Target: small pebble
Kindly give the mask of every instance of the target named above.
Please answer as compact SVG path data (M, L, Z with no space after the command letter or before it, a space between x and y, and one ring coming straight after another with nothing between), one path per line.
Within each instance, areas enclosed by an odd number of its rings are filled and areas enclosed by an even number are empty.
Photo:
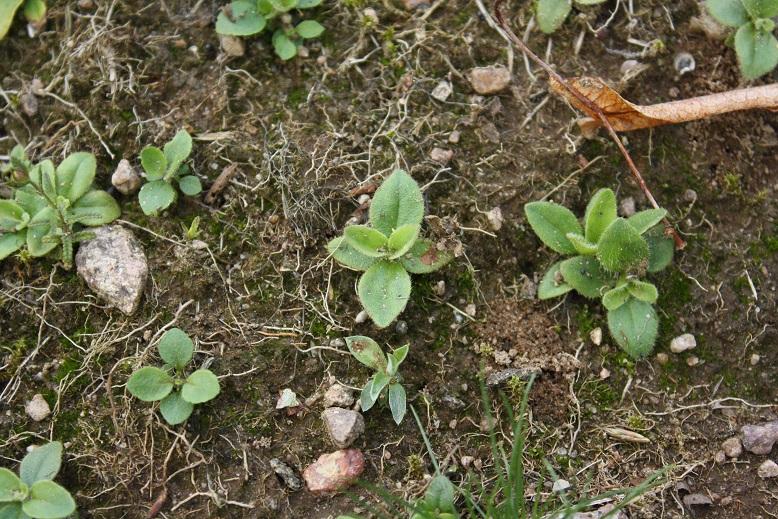
M671 341L670 346L670 350L674 353L679 353L696 348L696 340L693 334L686 333L676 337Z
M674 59L674 67L680 76L693 71L694 71L696 66L694 58L692 55L686 52L677 53Z
M604 380L610 377L611 373L607 368L602 368L599 374L599 377Z
M603 333L601 328L600 327L596 327L590 332L589 337L593 344L598 346L601 345L602 341Z
M465 308L465 312L468 316L473 317L477 316L476 315L476 305L471 303L472 304L468 304Z
M552 491L555 493L561 492L566 490L570 488L571 484L567 481L563 479L559 479L553 482Z
M500 65L498 66L478 67L471 70L468 75L471 84L474 90L480 95L493 94L499 92L509 85L511 79L511 75L509 71L506 67Z
M722 443L722 448L727 457L732 458L736 458L741 455L743 450L741 440L737 437L733 437L726 440Z
M489 222L490 226L493 231L499 231L503 224L504 220L502 212L500 207L493 207L487 214L487 218Z
M715 463L720 464L724 463L726 460L726 455L724 451L720 450L714 454L714 459Z
M134 193L140 189L143 180L127 159L122 159L119 163L111 178L112 185L121 193L125 195L129 195Z
M48 403L41 394L35 394L31 400L25 405L25 411L30 418L36 422L40 422L50 415L51 411Z
M683 198L685 202L691 203L696 202L696 201L698 197L696 192L692 189L687 189L684 193Z
M376 10L372 8L367 8L363 10L363 14L364 18L374 24L378 24L379 20Z
M756 354L752 354L750 358L750 363L752 366L756 366L759 363L760 359L760 355Z
M451 150L435 147L430 153L430 159L435 162L445 165L453 158L454 152Z
M395 332L399 335L405 335L408 331L408 325L406 321L402 320L398 320L395 326Z
M699 364L700 361L698 357L694 355L690 355L686 360L686 362L689 367L693 367Z
M459 131L455 130L450 133L448 138L448 142L452 144L456 144L459 143L461 135Z
M665 353L661 352L656 355L656 358L660 365L666 365L669 360L669 356Z
M431 92L432 97L439 101L444 102L452 94L453 90L450 82L446 81L441 81Z
M368 316L367 312L363 310L359 312L355 318L355 323L358 324L364 323L367 320Z
M219 36L221 48L227 56L236 57L244 56L245 52L245 44L242 38L229 35L221 35Z
M444 280L439 280L433 287L433 291L438 297L442 297L445 295L446 289L446 284Z
M635 201L633 197L627 197L622 199L619 205L619 209L622 216L626 218L633 216L636 212L636 205Z
M758 474L760 478L765 479L778 477L778 465L773 461L768 459L761 464L758 469Z

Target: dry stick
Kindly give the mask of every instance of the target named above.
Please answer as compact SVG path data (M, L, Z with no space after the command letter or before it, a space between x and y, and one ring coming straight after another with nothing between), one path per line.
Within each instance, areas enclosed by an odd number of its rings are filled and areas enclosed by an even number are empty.
M631 157L606 116L600 108L567 82L562 76L555 71L543 60L539 57L520 39L512 32L505 21L501 11L501 6L504 0L495 0L495 18L500 26L514 44L537 64L555 81L559 84L600 119L607 130L611 138L616 144L624 158L636 182L654 208L659 209L659 206L649 189ZM683 249L686 244L666 217L663 221L665 228L665 232L672 235L677 250Z

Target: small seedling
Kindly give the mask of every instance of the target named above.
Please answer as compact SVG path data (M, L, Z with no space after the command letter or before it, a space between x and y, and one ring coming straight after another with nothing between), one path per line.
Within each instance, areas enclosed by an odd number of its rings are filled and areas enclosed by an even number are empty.
M399 367L406 357L409 349L407 344L385 355L378 344L371 338L363 336L353 336L345 338L346 343L351 353L359 362L376 371L373 376L363 388L360 399L360 404L363 411L368 411L384 395L388 400L388 404L395 422L399 425L402 421L406 412L406 393L400 382Z
M323 34L324 28L319 22L312 20L302 20L293 25L292 10L303 10L318 6L322 0L238 0L232 2L221 11L216 20L216 32L221 35L234 36L249 36L261 33L267 28L273 28L272 42L275 53L284 61L289 60L298 54L298 48L302 45L304 40L316 38Z
M0 0L0 40L4 38L8 32L18 9L23 6L23 13L25 18L32 27L35 28L35 33L44 25L47 9L45 0Z
M411 294L411 279L409 273L422 274L438 270L453 257L445 251L439 251L432 241L419 237L425 208L421 190L412 177L402 170L396 170L375 192L369 211L370 226L354 225L346 227L344 235L329 242L327 249L338 262L351 269L364 271L358 283L357 292L364 309L379 328L387 327L404 309Z
M132 374L127 383L127 388L131 394L143 401L148 402L160 401L160 412L167 422L173 426L186 421L193 411L194 404L204 403L216 397L220 391L219 379L209 369L199 369L186 376L185 369L193 357L194 346L190 337L179 328L172 328L163 334L158 346L160 356L165 363L162 369L150 366L142 368Z
M0 468L0 518L17 519L29 518L38 519L54 519L65 518L74 512L76 507L75 501L67 490L52 480L60 470L63 446L60 442L51 442L35 448L22 459L18 476L7 468Z
M66 270L72 267L74 243L94 238L94 233L81 229L85 226L97 226L109 223L120 216L119 204L106 192L92 187L96 171L96 159L91 153L78 152L69 155L57 168L49 159L29 168L28 182L14 191L13 200L0 200L0 261L26 244L30 257L41 257L61 245L61 257Z
M200 216L195 216L191 223L188 227L182 223L181 225L183 230L184 236L187 241L192 241L199 237L201 232L200 227Z
M772 18L778 15L778 0L707 0L705 4L709 12L716 20L725 25L737 29L734 36L734 46L742 75L748 79L755 79L773 70L778 64L778 41L773 34L775 24Z
M647 272L656 272L665 268L673 259L673 241L664 235L661 224L667 213L665 209L651 209L639 212L627 219L618 217L615 194L609 189L601 189L593 196L586 209L583 227L572 212L559 204L541 201L525 204L525 210L529 223L542 242L558 253L574 257L554 263L542 279L538 288L538 298L545 299L560 296L572 290L588 298L601 298L608 312L608 323L611 335L630 356L637 359L647 356L652 350L657 336L658 318L653 305L658 296L656 286L640 279Z
M9 161L4 165L0 169L11 185L20 185L27 182L31 168L34 166L27 156L26 151L24 146L17 144L12 148L8 157Z
M201 183L198 177L189 173L189 168L184 163L190 155L192 148L192 139L188 132L182 129L164 146L163 150L153 146L148 146L141 151L140 157L147 181L142 187L139 193L139 201L144 214L156 216L176 201L178 193L173 183L177 183L180 191L189 196L195 196L202 191Z
M536 6L536 14L539 27L544 33L549 34L553 33L562 25L569 14L572 8L573 3L584 6L604 3L606 0L538 0Z

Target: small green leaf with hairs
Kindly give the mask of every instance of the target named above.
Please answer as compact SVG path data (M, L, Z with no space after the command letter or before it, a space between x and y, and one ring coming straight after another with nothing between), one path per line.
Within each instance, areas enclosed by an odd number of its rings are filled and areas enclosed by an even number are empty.
M732 27L738 27L749 22L749 16L741 0L706 0L705 6L712 17L722 24Z
M628 223L633 226L638 233L642 235L648 230L654 227L666 217L668 211L661 209L648 209L637 213L627 219Z
M644 235L649 247L648 272L657 272L662 270L668 266L672 261L675 248L673 239L664 234L664 230L661 226L657 226L648 231Z
M158 147L150 146L143 149L140 154L141 164L146 174L146 178L150 181L159 180L163 178L165 174L167 166L167 161L163 152Z
M638 280L630 280L627 286L630 294L635 298L648 303L656 303L658 296L658 292L656 287L651 283Z
M156 180L143 185L138 195L139 201L141 208L146 215L156 216L162 211L166 209L176 200L177 196L176 190L165 180Z
M344 237L349 245L358 252L366 256L377 258L386 256L387 237L376 229L363 225L352 225L347 227L344 232Z
M548 299L560 296L568 292L574 288L571 285L565 282L564 278L559 268L564 261L558 261L550 267L541 280L538 287L538 298L542 300Z
M195 196L202 192L202 187L200 179L194 175L187 175L178 179L179 188L185 195L190 196Z
M613 272L622 272L638 266L648 260L648 245L632 225L622 218L617 218L608 227L602 235L598 243L597 258L604 269Z
M27 238L27 249L31 256L36 257L43 256L55 248L60 244L56 241L43 240L48 236L52 229L56 224L56 210L51 207L45 207L32 217L28 225Z
M408 224L421 224L424 214L424 203L422 193L417 183L409 174L402 170L395 170L382 184L375 192L369 210L369 218L372 225L386 236L390 236L393 230Z
M73 513L76 507L75 501L67 490L50 480L41 480L31 486L29 498L22 503L22 509L26 514L35 519L55 519L64 518Z
M420 225L416 224L406 224L394 230L387 241L387 246L391 252L390 259L395 259L400 257L407 253L413 246L416 242L420 231Z
M411 288L411 281L409 275L400 263L381 260L370 267L360 278L357 289L360 301L368 314L379 329L386 327L404 310L410 296Z
M572 258L562 261L559 268L566 283L573 287L576 291L585 297L590 298L595 298L600 297L609 285L610 281L608 274L602 270L599 263L594 257L588 256L577 256Z
M193 355L194 347L192 339L182 330L178 328L171 328L164 333L159 342L158 348L161 358L168 364L180 370L184 369L191 360Z
M556 203L541 201L528 203L524 207L526 216L531 227L543 243L555 251L564 254L576 254L576 249L567 237L567 233L583 234L583 229L574 214L568 209Z
M119 205L113 197L105 191L96 189L85 194L77 200L70 210L70 212L77 222L89 226L97 226L106 224L112 222L120 216L121 212Z
M83 152L77 152L71 154L59 164L56 170L57 193L65 197L72 202L76 202L81 197L90 190L93 181L96 173L96 160L94 154Z
M141 400L148 402L161 400L171 392L174 386L173 379L168 373L158 368L157 367L144 367L133 373L127 383L127 388L130 393Z
M60 469L63 447L61 442L55 441L36 447L27 454L23 459L20 465L19 473L22 481L28 485L32 485L36 482L42 480L51 480L56 476Z
M386 361L383 352L380 347L372 338L364 336L352 336L344 338L350 352L359 362L374 370L383 372L386 368Z
M360 406L363 411L367 411L372 408L376 401L376 399L371 396L372 392L372 386L375 378L371 378L366 384L363 389L360 396Z
M349 245L345 238L341 236L330 241L327 246L328 251L336 261L349 268L360 271L366 271L376 260L376 258L364 255Z
M608 324L611 335L622 348L635 360L644 358L650 354L653 349L656 339L658 328L658 319L654 307L650 304L630 297L627 302L616 309L608 312Z
M387 373L383 372L378 372L374 375L370 395L373 400L377 400L381 392L389 383L391 379Z
M25 211L23 207L13 200L8 200L2 199L0 202L0 232L10 232L22 230L30 222L30 215Z
M740 0L744 8L753 19L766 19L775 17L778 13L778 1L774 0Z
M256 2L237 0L225 7L218 15L215 29L218 34L234 36L248 36L260 33L266 26L266 18L257 11L257 6Z
M297 46L287 36L281 29L275 31L272 40L272 42L275 52L282 60L286 61L297 55Z
M438 250L437 246L431 240L423 239L417 239L411 248L400 260L403 266L408 272L416 274L426 274L437 270L446 265L454 256L447 251Z
M406 393L402 385L396 383L389 385L388 392L388 399L389 405L394 421L399 425L402 421L406 412Z
M426 491L423 499L425 504L432 509L445 513L456 513L455 505L456 497L456 488L447 477L439 474L434 477Z
M315 20L306 20L299 23L295 28L298 35L304 39L309 39L316 38L321 35L324 31L324 27Z
M572 0L538 0L536 6L536 14L539 26L542 32L549 34L553 33L562 25L572 8Z
M0 468L0 503L18 501L22 501L27 497L28 489L28 485L26 484L10 470L5 468Z
M603 305L608 310L615 310L625 303L630 298L630 293L627 285L621 285L610 290L604 293L602 300Z
M0 235L0 260L4 259L18 250L25 244L27 237L27 231L23 230L15 233L8 233Z
M409 344L406 344L389 354L394 358L395 363L398 368L406 358L409 350Z
M735 35L735 48L742 75L747 79L755 79L764 75L773 70L778 64L778 41L772 33L772 31L758 30L753 22L749 22L738 29ZM774 26L771 20L767 20L769 24Z
M585 211L584 222L585 231L584 236L590 242L596 244L604 231L617 217L617 208L616 197L614 193L611 189L604 188L597 191L592 197Z
M597 250L597 244L590 242L583 236L579 234L570 232L566 234L567 239L570 241L578 253L582 255L588 255L592 256L596 254Z
M188 376L181 389L181 395L183 399L193 404L202 403L213 399L219 394L220 390L219 380L209 369L199 369Z
M182 423L188 419L194 408L193 404L183 399L180 391L173 391L160 402L160 412L167 422L172 425L176 425Z
M167 164L167 170L166 175L171 176L175 176L178 172L181 165L190 155L192 148L192 138L186 130L180 129L176 134L169 142L165 144L163 151Z

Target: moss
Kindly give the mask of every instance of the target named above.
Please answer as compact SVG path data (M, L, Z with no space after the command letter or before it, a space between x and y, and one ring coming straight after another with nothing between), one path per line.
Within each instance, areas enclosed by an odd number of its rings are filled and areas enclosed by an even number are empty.
M599 317L593 314L589 305L586 304L579 308L579 309L575 316L578 331L580 338L586 338L598 325Z
M604 381L597 379L589 379L583 383L577 393L579 400L583 403L588 402L592 404L599 410L607 410L612 408L617 405L620 399L620 395L617 391Z

